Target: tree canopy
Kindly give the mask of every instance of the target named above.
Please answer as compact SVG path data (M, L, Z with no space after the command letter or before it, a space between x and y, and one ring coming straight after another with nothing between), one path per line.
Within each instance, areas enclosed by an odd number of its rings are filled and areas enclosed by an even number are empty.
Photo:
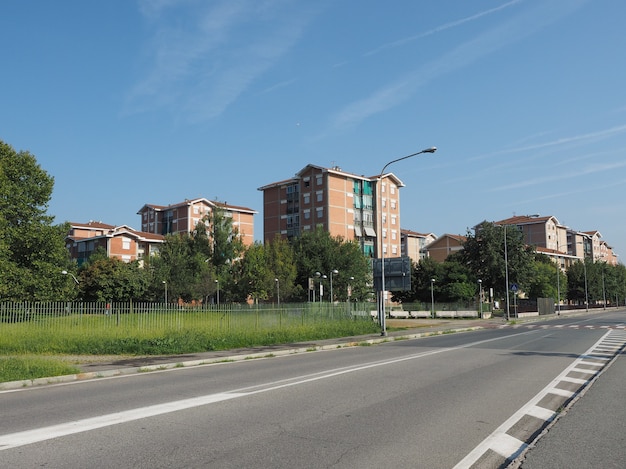
M16 301L40 301L72 297L75 293L75 285L61 274L61 270L70 269L71 265L68 251L65 246L65 237L69 229L67 224L53 225L54 218L46 214L54 185L54 179L40 167L33 155L24 151L17 152L9 145L0 140L0 272L0 298Z

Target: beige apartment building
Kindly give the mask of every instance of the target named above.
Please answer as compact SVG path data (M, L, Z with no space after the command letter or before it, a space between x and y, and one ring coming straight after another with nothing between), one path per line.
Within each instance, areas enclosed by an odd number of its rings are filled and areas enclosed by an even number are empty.
M402 256L408 256L414 263L418 263L422 259L429 256L425 248L436 240L437 240L437 236L432 233L421 233L406 229L401 229L401 252Z
M269 242L277 236L284 238L292 238L319 227L328 232L333 236L339 236L346 240L358 242L364 254L370 257L381 257L381 252L387 257L398 257L402 256L401 245L400 212L400 188L405 186L393 173L368 177L346 172L337 166L329 168L308 164L292 178L272 183L259 188L263 193L263 233L265 242Z
M560 223L555 216L516 216L493 223L501 226L514 227L522 233L526 244L535 246L538 251L556 259L564 270L575 262L586 258L595 262L605 262L612 265L617 265L618 259L612 248L603 240L600 231L589 231L585 232L574 230L567 226Z
M245 246L249 246L254 243L254 216L257 212L249 208L209 200L205 198L199 198L168 205L162 205L146 204L136 213L141 216L141 230L144 232L162 235L178 233L192 232L201 221L215 208L223 209L225 216L232 218L232 226L237 229Z

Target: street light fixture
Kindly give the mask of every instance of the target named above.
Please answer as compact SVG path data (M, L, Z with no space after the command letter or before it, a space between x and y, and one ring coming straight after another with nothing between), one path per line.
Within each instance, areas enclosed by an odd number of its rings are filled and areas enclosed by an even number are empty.
M277 278L275 278L275 281L277 289L277 304L279 308L280 306L280 286L279 279Z
M480 279L478 279L479 289L479 316L481 319L483 315L482 311L483 295L483 291L482 280Z
M387 334L385 320L386 320L385 305L385 275L384 252L383 226L382 207L382 178L387 167L394 163L425 153L435 153L437 149L436 147L431 147L421 151L390 161L383 167L378 178L378 182L380 186L377 190L380 194L380 213L377 214L380 221L380 229L379 233L380 243L381 273L380 311L379 317L381 325L381 335L386 336Z
M161 282L164 284L164 297L165 303L167 306L168 300L168 289L166 280Z
M434 299L434 287L435 279L433 278L432 277L430 281L431 285L431 314L433 319L435 318Z
M69 275L73 278L74 282L78 285L79 283L78 279L71 273L65 270L64 270L60 272L62 273L60 274L65 275Z
M335 275L339 273L340 272L336 269L333 269L330 273L330 302L332 305L334 301L333 292L333 275Z
M315 278L317 278L319 282L319 299L320 303L321 303L323 299L322 296L322 289L321 278L321 274L318 270L316 273L315 271ZM313 294L314 296L313 300L315 303L315 284L314 286L314 290Z

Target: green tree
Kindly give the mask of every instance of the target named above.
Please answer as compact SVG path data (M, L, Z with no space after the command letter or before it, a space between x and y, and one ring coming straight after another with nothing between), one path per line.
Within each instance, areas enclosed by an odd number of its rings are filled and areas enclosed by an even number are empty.
M576 262L567 269L567 299L578 304L585 304L588 293L588 287L586 284L587 279L585 274L589 262L586 258L585 260Z
M433 290L436 294L438 301L442 301L440 298L440 289L443 284L442 280L444 277L444 269L443 264L435 261L430 258L426 258L417 263L411 263L411 291L405 291L393 292L391 300L403 303L422 302L431 302L431 279L436 280L433 284Z
M463 250L458 253L461 263L465 264L477 278L481 279L485 288L492 287L497 297L504 298L509 287L514 283L518 285L522 291L527 290L529 282L532 276L532 267L534 256L534 249L524 244L522 232L512 226L500 226L487 222L482 222L473 233L469 232ZM506 285L506 272L508 268L509 286Z
M147 279L144 271L137 261L127 263L115 258L110 258L100 252L96 252L90 257L89 261L82 266L80 272L80 288L83 299L87 301L110 302L126 302L142 298L147 288Z
M557 298L557 273L558 267L547 255L540 254L536 256L535 260L532 264L533 273L527 285L526 290L527 296L532 299L541 298ZM567 285L568 280L561 271L559 279L562 300L566 297Z
M35 156L23 151L17 152L9 145L0 140L0 272L0 298L18 301L43 301L72 298L75 294L75 287L60 272L64 270L71 270L72 266L65 244L65 237L69 229L67 224L53 225L54 218L46 213L53 189L54 179L38 165Z
M476 298L478 287L477 281L474 280L472 274L466 266L450 257L442 265L442 272L443 278L438 282L438 301L447 302L457 302L468 303L472 301Z
M262 243L256 242L247 248L243 258L238 265L239 269L237 287L237 301L244 301L249 297L256 303L265 300L269 298L273 287L274 277L269 265L266 247Z
M287 240L277 237L265 246L266 256L266 260L268 268L271 273L270 283L277 284L271 289L272 293L271 297L275 299L279 292L281 301L289 301L302 296L302 286L295 283L297 275L297 267L293 248Z
M318 291L319 281L324 285L325 295L329 294L330 284L330 272L336 269L339 273L333 276L333 294L335 301L345 301L347 297L348 284L352 291L352 300L362 301L371 298L372 271L369 259L363 254L358 244L353 242L349 242L340 237L334 237L320 227L315 230L304 233L291 241L297 261L297 269L296 284L301 287L299 299L306 302L311 292L308 288L310 278L315 282L315 290ZM321 276L326 275L326 280L322 277L316 279L315 272L319 272Z
M232 301L236 300L240 289L235 274L238 269L236 264L240 261L245 250L245 247L238 230L233 224L232 219L224 208L220 204L214 206L204 221L209 230L207 239L209 243L210 249L209 263L213 266L216 277L219 283L220 291L220 299L224 301Z
M152 265L158 274L152 278L158 288L162 287L161 283L166 282L168 293L168 302L174 302L180 299L187 302L198 298L194 298L195 285L200 267L198 260L193 251L194 243L191 235L187 233L165 235L165 239L159 250L159 259L152 260Z
M449 256L445 262L439 263L429 258L423 259L418 263L412 263L411 270L411 291L393 292L392 300L404 303L418 302L427 303L431 302L431 286L437 302L461 302L466 303L475 299L478 291L478 285L469 269L458 261L454 256Z

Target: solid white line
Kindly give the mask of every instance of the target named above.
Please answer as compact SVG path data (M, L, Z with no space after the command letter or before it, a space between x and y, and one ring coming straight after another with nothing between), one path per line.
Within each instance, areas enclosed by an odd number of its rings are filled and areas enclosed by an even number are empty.
M243 394L231 393L220 393L161 404L89 418L31 430L0 436L0 450L4 450L68 435L96 429L153 416L164 414L241 397Z

